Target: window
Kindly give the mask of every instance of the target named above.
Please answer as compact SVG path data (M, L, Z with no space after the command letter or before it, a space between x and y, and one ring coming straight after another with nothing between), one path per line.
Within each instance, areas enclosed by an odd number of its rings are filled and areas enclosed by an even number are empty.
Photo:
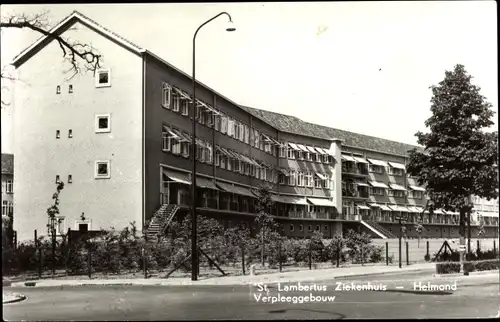
M220 158L220 168L225 169L226 169L227 157L223 155Z
M167 132L162 132L162 150L165 151L171 151L172 147L172 139Z
M73 85L70 84L69 87L68 91L69 93L73 93Z
M408 198L421 199L422 199L423 195L423 192L421 191L410 190L408 194Z
M286 147L287 151L287 155L288 159L295 159L295 153L294 153L295 151L293 149L287 148Z
M329 226L327 225L325 225L324 228L325 231L328 231L329 230Z
M383 167L381 166L370 164L369 165L369 172L379 173L383 173Z
M110 82L110 70L108 69L101 69L96 72L96 87L108 87L111 85Z
M313 161L312 154L313 153L305 153L306 157L306 160L309 161Z
M233 169L235 172L239 172L240 170L240 161L236 159L233 159L234 163L234 165Z
M221 127L221 119L220 115L214 115L214 128L216 131L220 131Z
M95 164L95 178L110 178L110 161L96 161Z
M297 174L297 186L304 186L304 173L299 171Z
M245 172L244 170L245 175L249 175L250 173L250 164L246 163L245 166Z
M312 226L310 225L308 225L308 231L311 232L312 230Z
M172 111L177 112L181 111L180 110L181 103L181 99L179 95L175 95L173 96L172 107Z
M264 151L267 153L272 153L271 144L272 143L266 142L264 144Z
M300 151L296 151L296 158L300 160L304 160L305 159L304 154L304 152Z
M102 133L109 132L111 131L110 126L111 128L110 119L110 114L104 114L100 115L96 115L95 118L95 129L96 133Z
M319 231L320 230L320 226L318 224L316 227L316 231Z
M72 129L69 129L68 134L68 138L72 138L73 136Z
M180 104L181 106L181 114L184 116L188 116L189 114L189 101L185 99L182 99Z
M279 157L282 158L286 158L287 156L287 148L285 143L279 143L281 144L279 148Z
M322 188L323 184L322 182L326 180L323 180L318 177L315 177L314 180L315 188Z
M245 136L245 126L243 124L239 124L239 140L242 142L244 142Z
M404 192L399 190L395 190L389 189L388 192L388 196L391 196L403 198L404 196Z
M255 130L254 129L254 134L255 142L254 146L257 148L261 147L260 146L260 135L259 131Z
M55 183L58 184L56 183L60 183L60 176L58 175L56 175Z
M384 194L384 190L383 188L371 187L370 188L370 194L374 195L378 195L383 196Z
M305 174L304 180L305 186L309 187L313 187L314 183L313 178L313 174L310 172L309 172Z
M68 175L68 183L72 183L72 175L70 175L72 174Z
M226 134L227 134L228 120L226 116L222 116L221 119L221 130L220 128L221 133Z
M290 224L290 232L293 232L294 230L294 224Z
M56 130L56 139L59 139L60 137L60 130Z
M233 162L232 161L233 159L228 157L226 167L227 165L227 170L232 171Z
M302 231L300 232L304 231L303 225L301 223L299 226L299 231Z
M12 217L13 213L13 202L11 201L3 200L2 203L2 215Z
M219 166L220 164L220 157L221 159L220 153L221 152L217 151L215 153L215 158L214 163L215 161L215 166Z
M61 92L61 87L58 85L56 88L56 94L60 94Z
M294 170L290 171L288 178L288 185L294 186L296 183L296 172L297 171Z
M311 159L310 161L314 162L318 162L318 157L319 155L315 153L311 153L310 156L311 154Z
M395 167L389 167L388 170L388 174L390 175L399 176L403 176L404 174L404 173L403 169L393 168Z
M328 179L322 180L322 181L323 188L330 188L330 190L332 185L333 187L333 181L328 178L330 177L326 174L323 175Z
M323 163L329 163L329 155L325 154L321 156L323 157L322 159Z
M245 134L244 132L245 136L244 142L247 144L249 144L250 137L249 139L250 130L248 126L246 124L244 127Z
M6 181L6 193L13 193L13 180L9 179L7 180Z
M52 228L53 228L56 235L57 236L63 235L65 232L65 217L63 216L55 216L54 219L48 219L48 226L47 224L48 232L47 230L48 235L52 235Z

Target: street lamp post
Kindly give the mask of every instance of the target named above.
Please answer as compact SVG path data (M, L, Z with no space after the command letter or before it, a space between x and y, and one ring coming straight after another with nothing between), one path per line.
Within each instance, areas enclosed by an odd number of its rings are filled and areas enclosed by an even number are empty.
M192 213L192 249L191 253L192 269L192 280L196 282L198 274L198 259L197 236L196 199L196 91L195 68L195 45L196 37L200 29L207 24L222 15L226 15L229 19L228 25L225 31L234 31L236 30L232 23L232 17L226 12L222 12L200 25L195 32L193 38L193 51L192 55L193 59L192 64L192 83L193 91L191 115L192 117L192 164L191 201L192 205L191 209Z

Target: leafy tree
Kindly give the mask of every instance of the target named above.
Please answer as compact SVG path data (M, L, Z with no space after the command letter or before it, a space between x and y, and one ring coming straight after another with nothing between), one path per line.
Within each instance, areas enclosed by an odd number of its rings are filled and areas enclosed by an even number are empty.
M410 152L410 160L407 170L410 175L418 177L418 184L426 186L426 192L430 200L430 211L437 208L452 211L456 209L460 211L460 234L462 244L465 239L466 215L470 213L472 207L471 196L475 195L490 200L498 197L498 174L496 165L498 152L497 144L498 132L486 132L482 130L493 124L492 118L494 113L491 109L492 105L480 93L480 88L471 83L472 76L467 73L463 65L456 65L453 71L446 71L444 80L436 86L431 86L433 96L431 100L431 108L432 116L424 123L430 129L429 133L417 132L418 144L424 147L423 152L415 149Z
M259 232L261 243L261 258L262 266L264 266L265 245L266 241L270 242L271 233L275 231L278 226L278 224L269 213L274 202L271 198L271 191L269 186L265 185L260 185L256 191L257 201L256 209L258 214L254 221L259 225Z

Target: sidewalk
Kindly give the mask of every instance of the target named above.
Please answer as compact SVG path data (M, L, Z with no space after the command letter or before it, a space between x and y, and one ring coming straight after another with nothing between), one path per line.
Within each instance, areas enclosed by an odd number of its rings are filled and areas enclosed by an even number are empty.
M105 279L57 280L34 280L29 282L36 283L36 287L71 286L96 285L203 285L249 285L255 283L272 283L306 282L326 280L332 280L337 278L354 277L359 277L373 275L378 275L424 271L435 272L435 263L424 263L407 266L403 266L401 269L397 266L366 266L324 269L298 271L255 275L216 277L201 279L197 281L193 281L189 278L178 278L160 279L156 278L144 279ZM15 282L10 286L15 287L26 287L24 282Z

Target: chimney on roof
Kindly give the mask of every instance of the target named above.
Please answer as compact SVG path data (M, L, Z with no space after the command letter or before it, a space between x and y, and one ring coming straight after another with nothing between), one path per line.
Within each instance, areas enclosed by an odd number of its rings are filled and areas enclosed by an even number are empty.
M340 142L342 144L346 143L345 142L344 140L337 138L331 138L330 141L333 142Z

